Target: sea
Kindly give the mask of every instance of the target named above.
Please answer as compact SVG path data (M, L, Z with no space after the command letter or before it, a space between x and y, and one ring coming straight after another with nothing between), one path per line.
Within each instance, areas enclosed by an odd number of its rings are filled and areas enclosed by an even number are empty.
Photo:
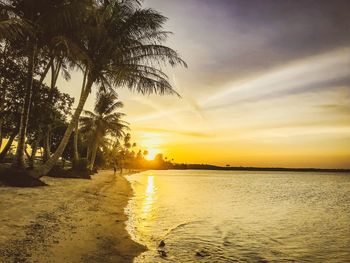
M146 246L150 249L135 259L134 263L184 263L201 262L205 263L242 262L350 262L350 173L287 172L209 171L197 170L164 170L160 171L147 171L127 176L135 192L126 209L128 216L127 229L134 240Z

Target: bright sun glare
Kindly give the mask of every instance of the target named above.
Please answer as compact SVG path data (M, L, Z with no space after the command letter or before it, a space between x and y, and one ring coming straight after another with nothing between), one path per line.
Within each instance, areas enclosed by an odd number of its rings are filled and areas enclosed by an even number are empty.
M161 146L163 142L163 140L162 136L157 133L151 133L147 132L142 135L142 139L140 145L142 145L147 149L148 153L145 157L145 159L151 161L155 159L156 155L160 153L162 151L159 149L163 148Z
M146 159L150 161L155 159L155 157L158 153L159 152L153 149L149 149L151 150L148 150L148 153L145 157Z

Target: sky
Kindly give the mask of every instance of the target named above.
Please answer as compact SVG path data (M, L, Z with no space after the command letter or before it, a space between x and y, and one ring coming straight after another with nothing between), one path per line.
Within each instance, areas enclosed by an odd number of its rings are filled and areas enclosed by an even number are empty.
M237 166L350 168L350 0L197 0L145 0L143 6L156 9L169 18L164 28L174 33L166 44L178 51L188 64L188 68L165 69L174 88L181 94L181 98L173 96L143 96L118 88L118 93L125 106L123 110L127 115L126 119L131 125L133 139L140 148L149 150L153 154L160 152L179 163L204 163ZM81 80L80 74L67 83L59 81L64 91L78 97ZM94 101L94 96L90 96L85 108L92 109Z

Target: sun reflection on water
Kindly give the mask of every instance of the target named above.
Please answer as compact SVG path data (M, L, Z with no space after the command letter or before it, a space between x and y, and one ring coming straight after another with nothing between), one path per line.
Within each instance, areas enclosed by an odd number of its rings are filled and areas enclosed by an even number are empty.
M152 207L154 202L156 189L155 187L154 180L154 176L148 176L147 179L147 184L145 193L145 197L143 201L142 208L142 213L141 217L144 221L145 220L149 219L152 215Z
M154 190L154 177L152 176L148 176L148 179L146 193L148 194L152 194Z

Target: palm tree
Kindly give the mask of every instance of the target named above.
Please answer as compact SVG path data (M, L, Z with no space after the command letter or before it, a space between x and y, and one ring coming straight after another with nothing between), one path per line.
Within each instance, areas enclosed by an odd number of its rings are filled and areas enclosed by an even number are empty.
M71 121L61 142L56 151L46 163L32 172L32 177L39 178L48 173L62 154L73 130L76 126L81 113L94 84L98 85L107 90L117 87L125 87L143 94L177 94L169 82L167 77L157 65L161 64L180 65L186 66L186 64L173 49L162 45L169 33L161 30L167 18L152 9L141 9L138 1L132 0L114 1L110 0L98 4L86 21L82 31L83 37L76 39L84 53L90 59L79 61L86 77L86 84L82 90L80 99Z
M13 162L14 167L25 168L24 156L25 144L28 122L33 90L33 86L34 70L38 63L39 56L42 55L42 51L53 46L63 48L68 47L69 40L66 42L65 33L70 31L75 22L80 16L79 14L85 10L85 5L89 2L91 7L95 1L89 0L78 0L72 1L60 0L56 1L38 0L11 0L13 1L2 0L0 3L1 10L0 19L0 37L10 41L19 36L24 40L24 45L19 45L24 55L27 59L27 73L24 98L22 109L16 155ZM40 81L43 81L50 68L54 65L52 60L48 60L40 77Z
M125 114L115 111L123 107L123 103L117 100L117 96L112 92L107 93L103 92L98 94L98 97L95 105L94 112L88 111L83 112L84 116L80 118L81 126L81 132L87 134L88 142L91 146L91 150L90 159L88 165L88 169L92 171L94 164L98 148L101 146L105 146L106 136L111 136L115 139L119 139L125 135L124 131L128 128L128 124L121 119Z

